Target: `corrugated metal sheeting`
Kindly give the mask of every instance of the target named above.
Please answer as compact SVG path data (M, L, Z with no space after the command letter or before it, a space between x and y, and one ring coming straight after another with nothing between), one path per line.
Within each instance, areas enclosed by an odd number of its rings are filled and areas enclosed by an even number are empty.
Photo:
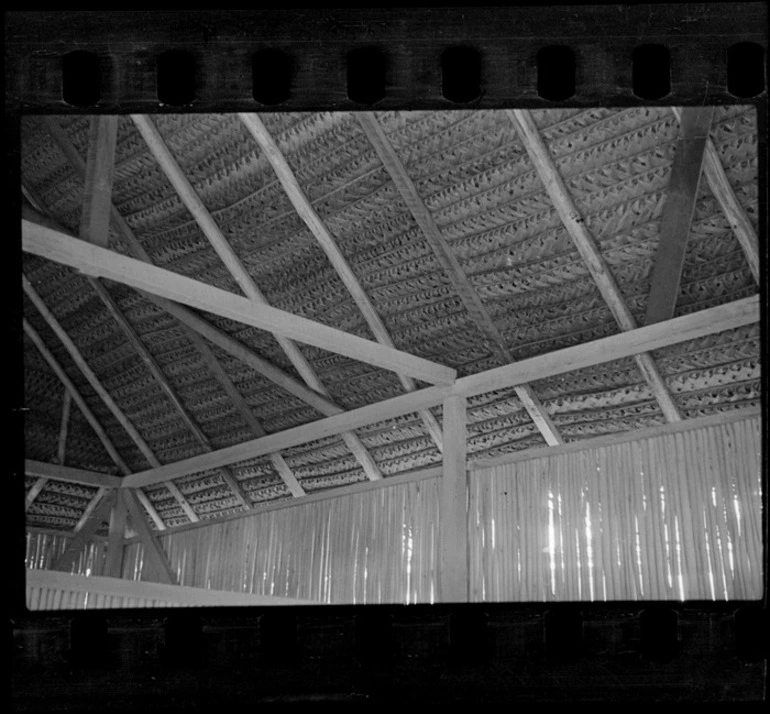
M478 470L470 473L469 510L471 601L690 600L754 599L762 597L761 479L761 435L759 417L586 449L557 449L555 453ZM437 596L438 524L438 479L429 479L291 507L158 537L182 585L259 595L291 597L323 603L432 603ZM32 568L50 567L52 553L64 550L63 537L29 534L27 565ZM83 551L74 572L100 575L104 544L96 543ZM123 576L134 581L143 578L143 547L136 543L126 546Z
M760 418L752 419L512 463L477 472L471 480L471 572L472 600L488 601L671 600L753 599L762 597L761 480L761 445Z

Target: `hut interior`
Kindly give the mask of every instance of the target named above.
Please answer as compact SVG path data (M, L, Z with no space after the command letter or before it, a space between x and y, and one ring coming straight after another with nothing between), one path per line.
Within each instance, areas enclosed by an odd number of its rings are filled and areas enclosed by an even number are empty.
M654 107L629 108L23 117L21 136L27 603L31 609L233 604L496 602L760 599L762 590L758 126L753 106Z

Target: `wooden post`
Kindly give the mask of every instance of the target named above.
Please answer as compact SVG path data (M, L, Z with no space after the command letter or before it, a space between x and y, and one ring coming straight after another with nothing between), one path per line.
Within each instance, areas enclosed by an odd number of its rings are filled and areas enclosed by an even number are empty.
M468 534L466 450L466 397L453 395L446 398L443 404L443 472L440 491L439 530L439 602L467 602L469 598L469 551Z
M123 498L117 498L110 514L109 536L105 567L105 576L118 578L122 577L123 551L127 514L126 504Z
M111 203L118 121L118 115L92 117L90 125L88 153L87 158L83 205L80 229L80 237L84 240L104 247L108 245Z

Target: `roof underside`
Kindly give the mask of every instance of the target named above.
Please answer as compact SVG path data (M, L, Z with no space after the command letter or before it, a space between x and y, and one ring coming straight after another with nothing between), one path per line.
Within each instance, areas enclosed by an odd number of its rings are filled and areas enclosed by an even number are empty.
M562 222L508 114L494 111L376 112L375 117L514 361L618 333L619 327ZM260 114L302 188L382 320L397 349L455 368L461 377L502 365L500 351L473 317L353 113ZM270 305L374 341L373 332L319 243L293 207L265 154L236 115L157 115L151 119L182 170ZM680 124L670 107L619 109L555 109L530 113L638 326L644 324L661 219ZM113 399L163 465L197 455L205 451L85 276L55 263L25 253L23 272ZM119 118L112 201L154 264L241 295L240 289L167 178L129 117ZM107 281L103 285L215 451L256 437L180 322L130 287ZM759 326L753 325L656 350L654 360L683 419L760 404ZM667 421L633 357L530 384L565 442L661 424ZM759 289L726 215L705 181L700 182L674 315L682 315L756 294ZM79 233L84 181L56 143L46 122L56 121L84 160L88 152L89 117L26 117L22 124L22 179L39 210L73 234ZM547 444L513 388L472 398L468 410L469 454L494 456ZM758 227L757 132L755 111L748 107L718 107L709 133L735 197L756 231ZM65 388L29 338L25 337L26 458L53 463L58 455ZM346 411L404 393L397 374L310 346L299 346L333 401ZM267 434L312 422L323 415L220 348L209 344L219 363ZM440 463L441 455L422 419L416 414L356 430L383 478ZM366 480L364 469L340 436L281 451L287 465L306 493ZM93 389L27 295L23 313L78 390L131 472L149 469L147 459ZM26 513L29 526L73 530L97 489L50 480ZM242 507L220 472L188 475L174 482L201 520L239 511ZM63 463L72 467L118 474L117 468L79 408L71 406ZM253 503L293 497L271 459L263 457L232 466L232 474ZM204 319L299 381L303 380L273 335L208 313ZM168 528L190 522L178 500L163 484L145 489L150 502ZM128 253L124 236L112 229L110 248Z

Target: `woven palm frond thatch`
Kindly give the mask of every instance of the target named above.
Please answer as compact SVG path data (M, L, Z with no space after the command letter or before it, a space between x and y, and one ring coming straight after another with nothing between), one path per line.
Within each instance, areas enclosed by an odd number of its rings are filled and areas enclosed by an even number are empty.
M260 117L398 349L453 367L461 377L501 365L501 349L518 361L621 331L562 222L507 111L378 112L374 116L500 338L497 345L466 305L354 113L269 114ZM144 295L106 280L104 287L206 439L202 445L84 275L51 262L25 254L23 273L161 465L254 439L256 434L211 370L188 328ZM237 115L188 114L152 116L153 123L181 169L269 305L372 340L375 335L318 241L298 214L265 155ZM533 110L531 116L637 325L644 323L663 210L680 125L674 112L666 107ZM112 201L142 249L156 265L234 293L243 294L128 117L119 118ZM760 404L759 329L754 325L657 350L653 357L683 419ZM663 424L665 416L634 359L625 359L535 382L531 386L565 441ZM677 316L757 294L757 285L724 211L705 180L700 183L676 305ZM84 182L50 130L52 122L83 160L88 150L89 117L27 117L22 124L22 180L38 209L68 232L78 234ZM709 136L738 202L756 231L759 223L756 113L749 107L717 107ZM469 455L493 456L545 445L545 440L512 388L471 398L468 405ZM215 344L208 344L213 356L267 435L306 424L324 416ZM64 388L30 340L25 338L26 458L51 463L58 451ZM384 478L441 463L441 454L420 416L414 414L358 429L356 435ZM335 404L347 411L404 393L396 374L309 346L298 347ZM342 437L334 437L285 450L281 456L306 493L364 481L368 474ZM131 473L151 468L147 458L89 384L31 301L25 297L24 315L77 388ZM38 495L27 514L30 525L71 530L93 496L90 490L50 485ZM201 520L232 513L242 508L221 471L180 477L175 485ZM201 314L208 323L300 383L303 378L273 335L211 314ZM83 469L120 473L81 412L73 405L67 436L65 464ZM269 457L231 465L231 475L254 505L292 495ZM182 506L165 485L146 488L148 500L168 527L189 522ZM109 248L133 255L125 235L112 227Z

